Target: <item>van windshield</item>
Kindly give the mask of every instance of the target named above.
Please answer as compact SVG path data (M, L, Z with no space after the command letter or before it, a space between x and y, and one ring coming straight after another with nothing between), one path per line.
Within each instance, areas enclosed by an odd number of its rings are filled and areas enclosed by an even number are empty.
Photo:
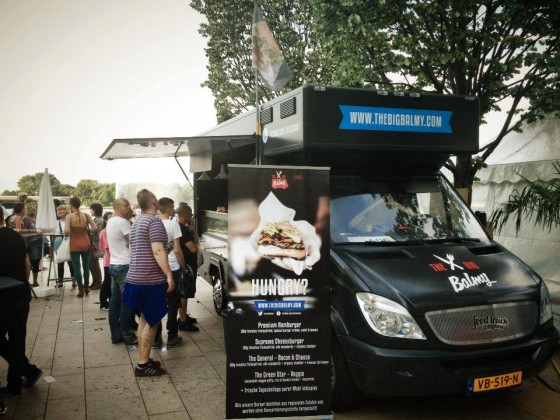
M375 178L369 179L357 176L333 177L331 185L331 239L333 243L359 243L458 240L487 241L488 237L478 221L442 175L401 179L393 177L386 180Z

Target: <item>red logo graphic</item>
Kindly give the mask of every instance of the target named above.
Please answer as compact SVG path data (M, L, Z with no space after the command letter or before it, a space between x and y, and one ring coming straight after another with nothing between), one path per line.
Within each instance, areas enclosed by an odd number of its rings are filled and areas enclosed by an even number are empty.
M282 171L277 171L275 172L277 173L272 175L272 189L287 189L289 186L288 181L286 175L282 174Z
M433 263L431 264L428 265L435 271L438 272L444 271L448 271L442 263Z
M476 269L477 270L481 268L474 262L470 261L467 261L462 263L464 267L470 270Z
M441 263L429 263L428 266L433 270L437 272L442 272L450 270L455 272L455 269L462 270L466 269L469 270L480 270L480 268L475 262L471 261L464 261L460 264L456 264L454 255L448 253L445 258L434 254L434 257L441 261Z

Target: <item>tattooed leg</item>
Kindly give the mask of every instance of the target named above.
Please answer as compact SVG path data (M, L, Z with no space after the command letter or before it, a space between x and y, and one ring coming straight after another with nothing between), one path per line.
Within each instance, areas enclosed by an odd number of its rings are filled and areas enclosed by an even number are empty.
M138 332L139 350L139 363L142 364L148 363L151 349L157 332L158 324L151 326L146 322L142 315L139 322Z

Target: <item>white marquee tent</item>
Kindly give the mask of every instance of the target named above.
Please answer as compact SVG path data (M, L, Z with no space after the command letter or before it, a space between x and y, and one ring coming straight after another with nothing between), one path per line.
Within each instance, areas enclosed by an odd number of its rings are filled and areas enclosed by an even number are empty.
M548 182L559 177L553 166L553 162L560 162L560 118L549 118L542 121L526 126L522 133L512 133L504 139L487 160L488 167L479 171L476 176L481 180L473 185L472 206L473 210L485 211L489 217L499 204L507 201L509 196L516 188L520 192L527 183L522 176L531 181ZM535 227L534 220L523 221L518 235L516 235L514 221L510 219L499 234L495 234L494 239L511 251L527 263L544 278L551 292L555 322L560 322L560 227L555 227L549 232L548 228Z

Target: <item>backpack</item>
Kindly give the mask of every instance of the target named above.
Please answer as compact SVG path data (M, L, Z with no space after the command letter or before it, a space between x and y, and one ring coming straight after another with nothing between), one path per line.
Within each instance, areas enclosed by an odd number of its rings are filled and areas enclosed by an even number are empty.
M5 223L6 227L11 227L11 220L13 216L13 214L11 214L6 218L5 219Z

